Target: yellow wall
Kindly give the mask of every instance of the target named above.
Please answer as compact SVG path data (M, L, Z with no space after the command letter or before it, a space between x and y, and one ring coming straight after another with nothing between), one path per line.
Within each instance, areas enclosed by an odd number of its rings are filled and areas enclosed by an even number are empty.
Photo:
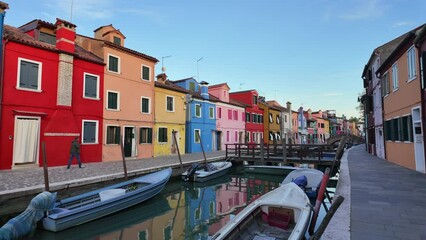
M178 131L178 135L177 140L179 148L180 154L184 154L185 150L185 117L186 112L185 99L185 93L175 91L159 87L155 87L155 125L153 131L154 156L168 155L173 154L177 154L176 147L172 146L173 140L172 130ZM167 128L167 143L158 143L158 130L161 127ZM174 111L172 112L166 111L166 97L168 96L174 97Z

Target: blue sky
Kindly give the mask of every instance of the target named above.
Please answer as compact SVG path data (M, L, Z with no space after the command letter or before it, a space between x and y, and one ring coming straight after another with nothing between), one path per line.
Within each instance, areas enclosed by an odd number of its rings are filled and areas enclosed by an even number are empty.
M112 24L126 36L125 46L160 59L155 72L160 74L163 63L170 79L176 80L188 77L197 77L212 84L227 82L232 91L255 89L269 100L276 100L284 106L286 101L291 101L294 110L301 106L314 111L331 109L342 115L360 117L356 109L358 96L363 90L361 75L372 51L379 46L426 22L426 1L421 0L232 0L88 0L12 0L7 2L10 8L6 13L5 23L17 27L35 19L41 19L53 23L57 17L77 24L77 33L93 37L93 30L104 25Z

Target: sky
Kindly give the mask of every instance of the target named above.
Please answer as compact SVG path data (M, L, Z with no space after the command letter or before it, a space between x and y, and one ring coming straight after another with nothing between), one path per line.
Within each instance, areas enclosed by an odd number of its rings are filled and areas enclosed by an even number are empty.
M292 103L292 109L297 110L300 106L313 111L335 110L338 116L361 117L356 108L359 104L357 98L364 91L361 77L363 69L374 49L426 22L426 1L420 0L159 0L2 0L10 5L5 18L5 24L18 27L35 19L39 19L53 23L59 18L69 21L77 25L77 33L93 37L95 28L111 24L126 35L124 46L159 59L154 74L160 74L163 65L170 80L177 80L191 77L211 84L227 83L232 92L255 89L268 100L275 100L284 106L288 101Z

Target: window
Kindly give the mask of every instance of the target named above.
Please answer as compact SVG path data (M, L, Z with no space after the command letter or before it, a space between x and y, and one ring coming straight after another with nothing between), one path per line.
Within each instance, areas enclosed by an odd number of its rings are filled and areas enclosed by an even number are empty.
M238 131L235 131L234 136L234 142L238 142Z
M232 110L230 109L228 109L228 120L232 120Z
M280 116L278 115L276 115L276 123L279 124L280 124Z
M98 143L97 134L98 136L98 121L83 120L83 136L82 143Z
M217 112L218 110L218 117L219 119L222 118L222 108L218 107Z
M211 201L209 204L209 211L210 215L216 214L215 213L215 202Z
M263 115L259 115L259 123L263 123Z
M252 116L252 121L253 123L257 123L257 115L253 113Z
M233 110L235 111L233 111L233 116L234 120L238 121L238 111Z
M119 110L119 92L107 91L107 109L110 110Z
M150 99L148 98L142 97L141 100L141 109L142 113L144 113L149 114L150 112Z
M246 132L245 140L247 143L250 142L250 136L251 136L250 132Z
M164 237L163 238L164 240L168 240L172 239L172 231L171 226L170 224L166 226L163 230Z
M152 144L152 128L146 127L141 127L139 131L139 143L142 144Z
M409 81L415 78L416 76L416 54L415 49L416 48L412 47L408 50L407 56L408 68L408 79Z
M201 105L200 104L196 104L195 107L195 117L201 117Z
M86 98L99 99L99 76L86 73L84 73L84 97Z
M269 113L269 123L273 123L273 114L271 113Z
M412 119L411 114L410 116L406 116L402 117L402 141L407 141L411 142L413 141L412 126Z
M209 117L210 119L214 119L214 107L209 107Z
M269 141L273 141L274 139L274 135L272 131L270 131L269 134Z
M191 91L195 91L195 83L193 82L189 82L189 90Z
M250 113L245 113L246 117L246 122L250 122Z
M252 135L252 141L256 143L257 141L256 137L256 133L253 132Z
M148 234L146 230L142 230L144 231L139 231L138 238L140 240L147 240L148 238Z
M230 140L230 131L226 131L226 142L228 142L229 144Z
M20 58L18 58L18 79L17 88L20 89L27 89L39 91L41 90L41 75L42 63L29 60L25 60Z
M393 87L393 91L395 91L399 88L398 77L398 67L396 62L392 67L392 75Z
M120 59L117 57L112 55L108 55L108 70L111 72L119 73L120 69Z
M258 97L255 95L253 95L253 104L256 105L257 105L258 101Z
M195 215L194 213L195 220L199 220L201 217L201 209L200 208L196 208L195 211Z
M121 46L121 38L120 38L116 36L114 36L113 39L113 43Z
M194 132L194 137L195 143L200 143L201 132L200 129L195 129Z
M40 42L44 42L52 45L56 45L56 37L57 36L53 35L47 33L41 32L39 34L39 40Z
M120 127L118 126L107 126L106 137L106 144L120 144Z
M174 112L174 97L172 96L166 96L166 111L173 112Z
M167 128L160 127L158 130L158 142L161 143L167 143L168 139L166 138L168 137L167 132Z
M389 94L389 78L387 73L385 73L382 78L381 80L381 84L382 96L383 97Z
M142 78L143 80L150 81L150 68L146 66L142 66Z
M285 124L286 123L288 122L287 115L284 115Z

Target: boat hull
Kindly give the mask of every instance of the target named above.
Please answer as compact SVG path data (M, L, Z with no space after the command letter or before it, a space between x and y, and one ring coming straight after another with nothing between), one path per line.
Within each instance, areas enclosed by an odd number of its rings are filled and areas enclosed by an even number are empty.
M208 163L214 165L219 168L218 169L210 172L203 170L198 170L192 175L188 178L189 181L198 182L205 182L225 175L229 171L232 166L232 163L227 161L218 161L220 162ZM186 172L182 173L182 179L187 181L187 177L188 171L184 171Z
M127 208L140 203L149 199L160 193L169 179L172 172L171 168L166 169L124 182L80 195L59 201L49 215L43 219L43 225L44 229L54 232L60 231L88 222ZM63 208L61 206L71 202L75 202L81 199L86 199L92 196L96 199L96 195L105 190L119 188L127 185L131 183L145 184L145 185L136 190L124 194L104 201L97 200L94 203L72 209Z
M285 166L264 166L258 165L260 166L254 165L247 165L245 166L244 167L244 171L248 173L260 174L264 174L275 175L284 176L288 174L294 170L298 169L297 167Z

